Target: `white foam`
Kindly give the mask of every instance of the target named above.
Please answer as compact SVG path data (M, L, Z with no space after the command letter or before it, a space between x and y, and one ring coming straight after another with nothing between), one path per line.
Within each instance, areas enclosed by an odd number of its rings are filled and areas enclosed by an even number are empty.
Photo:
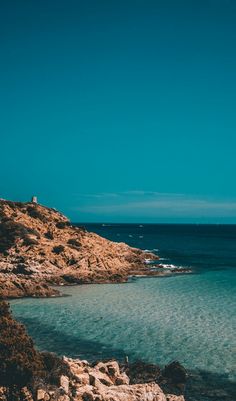
M161 268L168 269L181 269L186 268L186 267L179 265L181 266L179 266L172 264L162 264L161 262L160 266Z

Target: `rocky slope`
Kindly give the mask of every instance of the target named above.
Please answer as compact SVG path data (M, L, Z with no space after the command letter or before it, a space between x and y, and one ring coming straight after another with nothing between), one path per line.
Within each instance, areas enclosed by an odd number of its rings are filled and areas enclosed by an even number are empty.
M121 282L126 281L129 275L138 274L158 274L150 270L144 259L158 259L155 255L145 253L138 249L132 248L123 243L115 243L103 238L96 234L88 232L84 229L72 226L68 219L56 210L33 203L24 203L0 200L0 297L44 296L57 295L58 291L48 286L54 284L96 283L103 282Z

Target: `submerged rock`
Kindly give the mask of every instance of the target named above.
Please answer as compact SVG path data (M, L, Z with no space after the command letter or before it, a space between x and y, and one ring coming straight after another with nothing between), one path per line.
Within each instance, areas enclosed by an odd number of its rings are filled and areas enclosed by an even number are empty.
M173 362L166 366L165 367L163 371L163 376L167 378L171 379L172 383L177 385L180 384L185 384L187 380L187 372L183 366L177 361L173 361Z

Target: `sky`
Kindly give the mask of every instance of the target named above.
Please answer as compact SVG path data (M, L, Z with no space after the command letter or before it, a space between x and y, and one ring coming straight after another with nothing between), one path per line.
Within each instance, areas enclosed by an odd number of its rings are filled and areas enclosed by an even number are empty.
M0 197L13 200L28 201L32 195L37 195L40 203L59 209L76 222L157 222L236 223L236 73L236 1L232 0L82 0L9 0L1 3L0 28L0 107L1 111L0 126Z

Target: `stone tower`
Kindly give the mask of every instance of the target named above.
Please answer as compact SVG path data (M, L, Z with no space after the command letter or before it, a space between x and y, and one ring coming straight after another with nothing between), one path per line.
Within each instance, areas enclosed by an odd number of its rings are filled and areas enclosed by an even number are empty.
M37 196L32 196L31 202L34 203L38 204L36 203L38 203L37 198Z

